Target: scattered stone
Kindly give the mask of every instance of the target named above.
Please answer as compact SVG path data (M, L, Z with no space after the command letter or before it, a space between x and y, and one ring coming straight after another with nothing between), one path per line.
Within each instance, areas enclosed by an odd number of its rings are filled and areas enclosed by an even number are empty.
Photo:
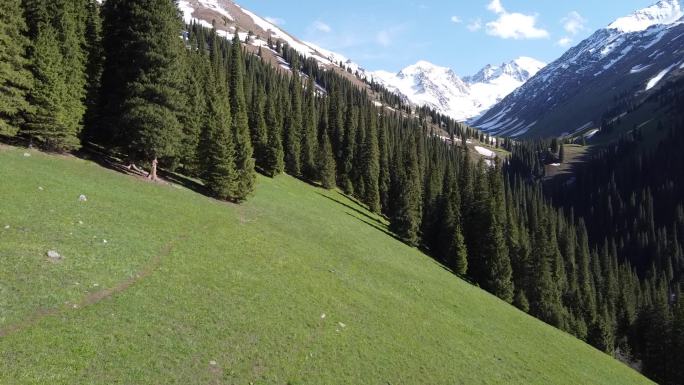
M27 152L26 152L22 155L25 157L31 157L31 154Z
M94 283L93 286L94 287L99 287L99 284L98 283Z
M103 241L103 244L107 244L108 242L105 238Z
M340 329L336 329L336 332L339 333L340 331Z
M10 229L10 225L5 225L4 228L5 230L9 230Z
M47 253L47 257L52 261L59 261L64 258L58 253L59 252L53 250L49 250Z
M82 202L87 202L87 198L86 196L82 194L82 195L79 196L79 201Z
M79 305L78 307L78 304L75 304L71 307L74 309L78 309Z
M41 186L39 186L38 189L40 191L44 191L44 188Z
M212 366L217 366L217 362L213 360L212 360L208 363Z
M85 223L83 221L79 220L78 223L79 225L83 225Z
M326 314L324 313L322 314L321 315L321 319L325 319L326 318Z
M342 328L346 328L346 325L344 323L340 322L337 324Z

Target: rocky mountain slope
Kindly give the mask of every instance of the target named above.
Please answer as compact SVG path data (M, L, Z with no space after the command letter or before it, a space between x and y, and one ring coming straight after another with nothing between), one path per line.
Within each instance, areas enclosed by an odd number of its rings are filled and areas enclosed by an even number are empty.
M525 84L472 123L477 127L494 135L517 137L544 137L574 134L592 130L600 126L606 117L606 112L620 99L646 96L668 82L669 78L681 75L684 69L684 19L679 0L662 0L652 6L618 19L568 51L560 58L543 69Z

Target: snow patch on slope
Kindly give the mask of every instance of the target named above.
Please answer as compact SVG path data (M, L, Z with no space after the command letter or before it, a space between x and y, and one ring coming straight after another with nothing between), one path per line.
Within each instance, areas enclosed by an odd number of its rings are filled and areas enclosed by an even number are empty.
M648 81L646 88L647 91L653 88L675 67L680 63L677 63L663 70L654 77Z

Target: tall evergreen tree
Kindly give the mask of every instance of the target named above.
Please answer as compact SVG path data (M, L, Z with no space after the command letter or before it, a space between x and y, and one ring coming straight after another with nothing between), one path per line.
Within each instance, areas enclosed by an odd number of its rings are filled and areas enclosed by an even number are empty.
M29 100L33 107L27 117L23 132L30 137L38 141L51 150L68 151L80 147L79 135L82 129L82 121L85 110L84 100L86 95L86 55L84 51L85 41L85 20L82 16L84 4L80 1L58 0L54 1L29 0L25 2L33 45L30 51L34 81Z
M207 109L203 147L202 151L205 165L203 175L208 189L216 198L224 200L235 200L238 193L238 171L235 164L235 156L234 137L232 129L232 122L226 87L224 67L220 65L208 73L206 86L207 96Z
M265 116L264 107L265 97L263 89L260 87L253 87L252 94L251 107L249 117L249 124L251 132L252 143L254 147L254 152L256 160L256 165L263 170L266 162L266 154L268 143L268 131Z
M229 90L232 122L231 127L234 136L235 150L235 166L238 173L237 190L233 199L238 202L244 201L254 190L256 182L255 163L253 157L253 149L251 141L250 134L246 99L245 101L244 80L245 73L244 66L243 50L239 36L236 32L232 43L230 57L230 85Z
M272 177L282 173L284 170L284 155L282 141L282 123L278 116L276 108L278 93L269 96L266 101L265 112L265 121L268 132L268 140L264 156L263 170L266 175Z
M327 104L324 100L320 113L320 116L318 124L318 154L317 158L318 178L325 189L333 189L335 186L335 180L336 174L334 157L329 134Z
M363 144L361 159L362 159L361 170L364 187L364 195L363 200L368 206L372 212L380 213L381 209L379 182L380 173L377 119L377 113L373 107L367 109L367 122Z
M27 56L27 50L29 46L29 41L26 36L27 28L22 11L21 0L5 0L0 3L0 91L0 135L14 136L22 123L22 114L28 112L30 108L27 98L33 80L29 69L29 62Z
M317 144L316 103L316 87L315 82L312 77L309 77L306 88L306 95L303 113L303 125L301 133L301 153L300 162L304 178L311 180L316 179L317 170L316 163Z
M132 160L142 160L151 165L150 179L157 179L157 161L178 157L182 140L182 129L178 116L185 101L182 93L184 48L182 40L178 38L182 25L175 3L169 1L141 0L107 0L103 6L103 46L106 53L101 93L103 107L100 121L107 131L110 141L122 148Z
M302 112L302 88L299 73L299 67L295 59L292 69L293 73L290 85L290 108L285 120L284 144L285 158L285 167L287 172L291 175L297 177L301 176L301 169L300 156L301 148Z

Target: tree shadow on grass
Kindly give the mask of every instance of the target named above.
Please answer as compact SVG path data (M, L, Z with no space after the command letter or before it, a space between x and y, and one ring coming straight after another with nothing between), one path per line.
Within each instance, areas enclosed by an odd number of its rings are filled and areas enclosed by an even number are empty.
M117 157L117 154L114 154L97 145L89 143L73 154L79 158L94 162L103 167L117 172L136 177L145 178L146 175L131 169L126 165L122 158ZM170 183L182 186L202 195L210 196L209 192L204 185L190 178L175 172L170 171L162 168L158 168L158 175L161 179Z
M321 196L342 206L348 209L352 210L358 214L361 215L369 220L379 226L385 226L385 224L380 221L376 218L375 218L359 209L341 201L328 196L317 191L316 193Z

